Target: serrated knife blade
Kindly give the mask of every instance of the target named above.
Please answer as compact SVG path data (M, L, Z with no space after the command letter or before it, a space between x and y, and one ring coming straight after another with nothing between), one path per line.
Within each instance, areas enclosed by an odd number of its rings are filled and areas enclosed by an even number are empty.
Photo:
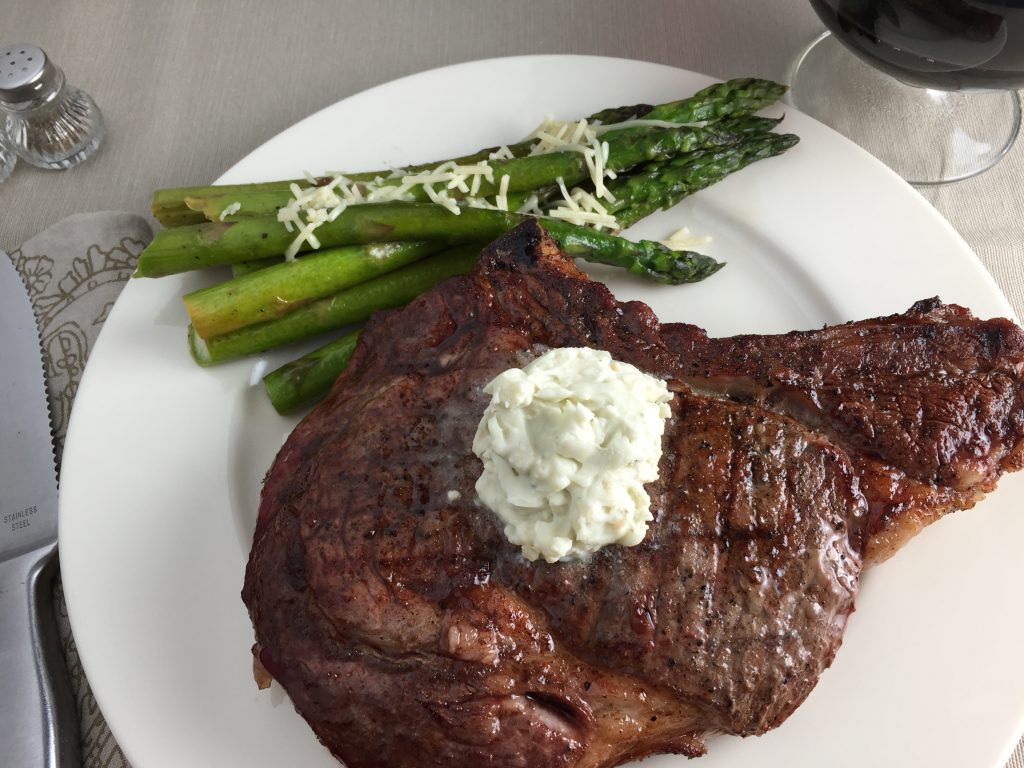
M6 560L26 551L57 543L57 481L44 374L44 364L35 317L27 292L9 257L4 253L0 273L0 386L0 503L0 560Z
M56 567L57 513L57 479L39 333L29 296L20 276L7 254L0 250L0 739L4 766L62 768L79 765L77 719L59 641L52 604L52 580Z

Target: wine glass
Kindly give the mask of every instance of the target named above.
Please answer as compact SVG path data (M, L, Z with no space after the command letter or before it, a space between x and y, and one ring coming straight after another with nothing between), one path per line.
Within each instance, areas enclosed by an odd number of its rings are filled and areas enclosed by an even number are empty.
M799 56L790 74L790 99L796 107L843 133L882 160L909 182L919 185L941 184L972 177L994 166L1011 147L1021 127L1021 101L1014 89L1024 87L1024 0L809 0L828 29Z

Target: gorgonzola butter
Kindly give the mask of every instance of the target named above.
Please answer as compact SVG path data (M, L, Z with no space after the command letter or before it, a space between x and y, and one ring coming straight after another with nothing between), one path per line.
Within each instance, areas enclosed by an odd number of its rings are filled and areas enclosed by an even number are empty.
M606 351L583 348L558 348L549 350L523 368L513 368L498 375L484 389L492 398L479 424L472 448L485 467L475 486L480 499L503 520L505 535L531 560L542 558L548 562L585 558L607 544L635 545L642 541L651 518L650 499L643 485L657 479L665 421L669 417L671 396L664 381L617 360Z

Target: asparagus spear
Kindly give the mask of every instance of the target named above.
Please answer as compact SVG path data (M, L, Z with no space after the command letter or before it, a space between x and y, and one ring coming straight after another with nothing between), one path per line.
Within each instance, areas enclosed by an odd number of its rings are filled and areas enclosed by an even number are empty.
M628 227L659 209L666 209L676 204L686 196L717 182L726 176L758 160L781 154L800 140L794 134L769 134L754 138L743 144L721 150L706 150L678 158L663 165L651 164L634 175L621 178L609 183L609 187L618 202L609 206L622 227Z
M687 98L647 109L647 105L612 109L596 113L588 118L607 124L635 117L685 123L715 120L732 115L751 114L775 101L785 93L785 86L765 80L742 78L712 85ZM152 202L152 214L165 226L172 227L198 223L205 217L187 207L185 200L271 191L287 191L291 183L305 183L304 178L255 184L168 188L155 191ZM387 169L346 175L354 181L366 181L391 174ZM454 160L460 164L487 160L493 149L486 149ZM534 142L521 142L508 146L514 157L527 156ZM438 161L408 168L412 172L430 169L445 161ZM329 179L324 177L318 183L326 183Z
M657 242L645 240L634 242L611 234L553 219L542 219L542 225L566 254L589 261L623 268L632 274L650 279L661 283L674 285L701 281L718 271L724 264L698 252L673 250Z
M642 118L649 120L663 120L684 123L718 120L730 116L750 115L775 102L787 92L787 86L771 81L755 78L738 78L706 87L689 98L656 106Z
M605 125L614 124L646 116L654 107L648 104L637 104L605 109L594 113L586 118L587 123ZM529 152L532 142L522 142L509 148L515 152L515 148L525 148L524 154Z
M410 203L352 205L337 218L318 227L316 234L324 248L378 241L435 240L448 244L490 241L525 220L526 215L485 209L465 208L457 217L440 206ZM221 223L208 223L160 231L139 257L135 276L156 277L206 267L222 265L280 254L287 248L293 237L276 219L264 217ZM660 282L675 284L703 279L722 266L708 257L685 251L673 251L656 242L642 241L635 243L603 232L546 219L545 225L562 247L571 254L588 260L622 267Z
M155 218L166 227L180 226L204 222L206 218L201 212L204 200L216 197L226 197L271 192L289 193L291 183L303 185L308 183L306 179L291 179L253 184L215 185L158 189L153 194L152 211ZM649 105L633 105L602 110L587 118L590 122L597 121L607 125L643 116L653 108ZM487 161L500 148L491 146L471 154L450 159L458 164L470 164ZM391 169L345 174L352 181L371 181L378 177L387 177L392 173ZM514 158L528 155L534 144L533 140L507 145ZM442 160L406 167L408 173L416 173L434 168L447 161ZM329 183L331 177L320 177L315 180L318 185ZM188 206L189 199L195 208Z
M323 250L300 259L279 264L189 293L183 299L196 333L205 339L218 336L243 327L279 317L315 300L330 295L377 276L402 267L441 249L443 245L435 241L410 241L402 243L380 243Z
M307 354L272 371L263 378L263 383L268 396L275 409L283 415L293 412L322 398L330 389L334 382L347 365L362 329L356 329Z
M737 141L736 132L719 130L715 127L652 128L646 127L618 130L609 134L607 168L617 173L648 161L659 161L700 148L723 146ZM503 176L508 176L506 191L511 193L524 192L555 184L560 177L570 187L590 177L590 169L584 156L578 152L564 151L489 162L493 180L480 181L475 197L490 197L498 193ZM190 197L185 200L189 207L202 212L209 221L221 221L275 214L293 198L290 191L260 190L247 194L237 193L212 197ZM426 189L420 185L409 188L408 193L414 201L426 202L431 199ZM400 186L401 178L382 179L381 186ZM453 188L447 193L456 200L468 195Z
M467 246L429 257L397 270L361 283L332 296L320 299L278 318L243 328L209 339L202 339L190 325L188 335L190 348L194 358L200 365L207 366L257 353L347 325L365 320L376 311L402 306L443 279L470 271L476 263L479 253L479 246Z
M277 264L283 263L285 260L283 255L279 256L275 256L234 263L231 266L233 277L241 277L258 271Z

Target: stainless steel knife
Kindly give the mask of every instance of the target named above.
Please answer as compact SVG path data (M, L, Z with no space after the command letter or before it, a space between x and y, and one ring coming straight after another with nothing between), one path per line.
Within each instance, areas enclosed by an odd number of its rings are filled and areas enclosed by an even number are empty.
M7 254L0 250L0 755L4 768L67 768L80 765L77 715L60 646L52 602L52 582L56 567L57 517L57 480L39 334L34 313L24 284Z

